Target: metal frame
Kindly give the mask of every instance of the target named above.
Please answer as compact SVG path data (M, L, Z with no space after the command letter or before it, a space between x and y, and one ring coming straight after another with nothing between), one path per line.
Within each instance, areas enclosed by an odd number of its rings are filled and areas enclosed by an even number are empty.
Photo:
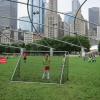
M16 83L20 83L31 84L31 83L34 84L41 84L54 85L63 85L65 84L53 83L39 82L32 82L20 81L11 81L9 82Z
M60 76L61 75L60 79L58 83L54 82L49 82L51 83L45 82L33 82L21 81L17 81L13 80L13 78L15 74L16 70L21 59L22 55L19 57L19 58L14 70L14 71L11 77L10 81L16 83L33 83L46 84L50 84L48 85L53 84L65 85L64 84L63 82L62 84L62 80L64 68L63 66L62 69ZM67 52L68 58L69 56L69 52ZM66 51L59 51L61 52L65 52L66 55ZM66 76L67 78L69 77L67 76ZM66 58L67 60L67 55ZM57 52L59 52L58 50ZM50 51L49 50L49 52L50 52ZM56 51L55 50L55 52L56 52ZM65 61L66 61L66 60L65 59ZM64 61L64 63L65 63L65 62ZM67 72L68 72L68 71L67 70ZM68 73L67 74L68 76ZM67 80L66 81L67 83Z
M64 64L62 65L61 76L60 76L60 85L62 84L62 78L63 78L64 70L65 69L65 66L67 67L67 81L69 80L69 71L68 71L69 70L69 59L66 59L69 58L69 52L68 51L66 56L66 52L65 52L65 61L64 61ZM67 63L67 66L66 66L66 63ZM67 60L68 60L68 63ZM68 55L68 56L67 56Z
M12 75L10 80L12 81L14 76L19 63L21 59L22 55L21 54L16 65Z

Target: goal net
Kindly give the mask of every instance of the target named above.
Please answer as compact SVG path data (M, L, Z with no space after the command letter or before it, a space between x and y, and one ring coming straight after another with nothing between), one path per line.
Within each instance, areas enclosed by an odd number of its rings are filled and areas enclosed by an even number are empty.
M12 76L12 81L16 81L31 82L36 82L53 83L58 83L62 84L66 82L68 78L68 53L65 51L54 51L50 57L50 53L51 55L50 51L25 51L19 58L18 62L15 68L14 72ZM45 61L48 57L49 60ZM48 56L46 59L46 55Z

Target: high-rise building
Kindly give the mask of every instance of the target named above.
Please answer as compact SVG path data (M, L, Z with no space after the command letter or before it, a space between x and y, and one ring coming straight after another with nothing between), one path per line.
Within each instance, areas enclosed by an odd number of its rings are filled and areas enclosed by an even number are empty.
M3 31L2 29L1 36L1 41L0 42L4 44L9 44L15 42L13 41L14 35L14 31L12 30L8 27L6 27ZM4 35L3 36L3 34L4 34Z
M77 15L76 22L75 20L75 24L74 22L75 18L74 17L76 14L80 6L80 4L79 0L73 0L72 3L72 12L68 12L65 16L64 20L65 24L64 23L65 27L67 26L67 29L70 29L67 31L71 31L69 32L65 32L65 36L67 34L75 36L74 33L77 32L77 34L85 35L86 33L86 23L83 21L81 21L84 20L83 15L82 17L81 8L79 11ZM77 19L78 18L83 19L81 20ZM68 24L69 25L67 25L67 24ZM65 28L65 29L66 29L66 28Z
M56 13L58 12L53 12L53 11L57 11L57 0L49 0L49 6L48 6L50 10L53 10L51 11L47 11L46 13L45 20L45 26L46 24L45 29L45 36L48 37L57 38L61 36L62 32L60 29L61 28L62 28L63 23L62 25L62 20L59 14Z
M89 24L89 35L88 33L89 37L93 38L95 39L90 39L90 44L93 45L97 44L97 41L94 40L99 38L99 27L97 26L100 26L100 8L96 7L91 7L93 8L89 8L89 22L92 22L90 23Z
M77 17L76 20L73 26L74 29L74 32L77 32L77 34L80 34L80 35L86 35L85 31L86 32L86 29L85 28L86 28L86 24L85 21L83 21L84 20L84 18L81 12L81 9L79 10L79 9L81 5L80 4L79 0L74 0L72 1L72 12L75 17L76 13L77 13ZM77 13L77 11L79 12ZM77 18L79 18L78 20ZM80 20L80 19L82 19Z
M29 7L30 8L30 15L31 15L31 19L34 25L34 27L33 27L33 25L31 24L31 31L36 32L36 31L40 33L44 33L44 25L43 25L44 24L45 9L43 9L45 7L45 0L30 0L30 4L33 4L33 5L38 6L38 7L35 7L34 6L33 7L31 6L31 7ZM39 8L39 7L42 7L42 8ZM34 28L35 27L35 29ZM36 29L36 30L35 29Z
M24 43L26 44L34 42L33 41L33 34L31 33L24 33Z
M71 16L74 16L72 12L71 11L67 13L66 14L64 18L64 28L65 32L64 30L64 36L69 35L74 35L70 33L74 32L73 26L74 22L74 17Z
M49 9L55 11L57 11L57 0L49 0ZM49 12L52 13L52 12L53 11Z
M18 41L19 40L24 41L24 33L28 31L24 31L20 29L16 30L14 30L14 42L17 43Z
M45 19L46 23L45 26L46 24L45 29L45 35L46 37L57 38L60 36L60 30L61 32L60 28L62 27L62 23L60 15L56 14L54 15L47 15L46 17L46 21Z
M80 4L79 0L73 0L72 3L72 13L75 15L80 6Z
M76 19L74 28L74 32L77 32L77 34L84 35L86 35L86 21L85 23L84 18L82 14L80 13L78 13L77 18L80 18L82 20Z
M93 31L89 34L93 34L92 35L88 37L91 37L90 40L90 45L94 46L92 45L98 45L100 40L100 26L97 26L97 30L96 28L97 32L96 34L95 31ZM93 38L93 39L92 40L92 38Z
M26 16L18 18L23 21L21 21L19 21L19 26L18 24L19 29L26 31L30 31L31 33L31 24L28 16ZM24 21L22 20L26 20Z
M100 24L100 8L96 7L91 7L93 8L89 8L89 22L91 22L89 25L89 29L91 34L89 35L92 35L93 30L96 34L97 32L97 26L99 26ZM92 24L93 23L95 24Z
M0 0L0 27L9 27L13 29L17 29L17 20L9 19L9 18L14 18L14 19L17 19L17 3L11 2L10 1L6 1L6 0ZM17 0L14 0L14 1L17 1ZM4 16L5 18L3 18ZM6 17L8 17L6 18ZM7 18L8 18L8 19Z
M99 40L100 42L100 26L97 26L97 40Z

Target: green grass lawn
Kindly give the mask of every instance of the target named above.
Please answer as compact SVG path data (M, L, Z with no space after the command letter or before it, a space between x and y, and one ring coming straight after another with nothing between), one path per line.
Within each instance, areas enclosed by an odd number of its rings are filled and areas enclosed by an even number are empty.
M59 83L60 79L61 70L62 66L62 59L61 55L60 57L55 56L50 58L51 59L50 62L51 62L50 65L50 80L49 80L44 79L43 81L42 77L44 70L43 60L43 56L29 56L27 59L26 63L25 64L22 57L20 64L19 68L20 66L20 71L17 72L16 70L17 77L18 76L20 76L16 78L16 75L14 78L15 81L19 81L34 82L43 82L47 83L45 82L54 83Z
M97 62L95 63L90 63L86 61L85 62L81 59L77 57L71 57L69 63L69 81L67 81L64 85L60 86L58 84L54 84L50 85L37 83L31 83L15 82L17 83L10 82L10 79L14 70L16 64L18 59L9 59L8 64L6 65L0 65L0 100L100 100L100 58L97 58ZM55 63L60 64L58 59L58 63L57 61L53 63ZM37 57L37 61L41 61L38 59ZM33 73L32 75L34 76L33 70L32 72ZM26 75L29 75L29 73L27 74L26 72ZM23 70L25 70L24 67ZM27 69L32 69L30 68L29 68ZM30 59L29 61L31 61Z

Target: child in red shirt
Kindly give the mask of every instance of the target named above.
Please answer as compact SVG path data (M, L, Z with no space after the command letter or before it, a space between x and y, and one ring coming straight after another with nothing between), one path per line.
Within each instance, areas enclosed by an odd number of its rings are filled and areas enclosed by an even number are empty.
M42 79L47 78L45 79L50 79L50 73L49 75L50 65L50 58L48 54L45 54L43 63L44 65L44 70L43 74Z

